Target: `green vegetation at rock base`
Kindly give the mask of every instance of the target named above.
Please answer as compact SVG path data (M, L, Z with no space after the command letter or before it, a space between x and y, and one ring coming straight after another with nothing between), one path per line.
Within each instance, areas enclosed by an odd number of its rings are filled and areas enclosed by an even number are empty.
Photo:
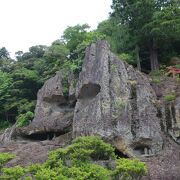
M119 179L128 180L139 179L147 173L147 168L145 164L136 159L133 160L129 159L118 158L114 153L114 149L111 145L104 142L100 137L94 136L89 136L85 137L80 137L74 140L73 140L72 144L64 148L60 148L49 152L48 159L42 164L33 164L27 167L23 167L17 166L9 168L2 167L7 161L12 159L15 155L7 154L0 154L0 161L1 165L0 172L0 179L9 180L9 179L18 180L23 179L30 180L34 179L39 180L55 180L59 179L66 180L70 179L77 180L102 180ZM116 164L116 168L111 165L112 162ZM98 164L104 164L102 166Z

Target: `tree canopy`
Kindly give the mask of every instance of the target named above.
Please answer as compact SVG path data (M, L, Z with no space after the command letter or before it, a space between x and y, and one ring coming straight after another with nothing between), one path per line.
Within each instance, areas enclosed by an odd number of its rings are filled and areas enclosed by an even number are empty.
M167 1L169 0L133 0L135 1L127 0L112 0L112 9L113 11L110 17L114 17L118 22L116 25L120 24L120 26L125 26L128 30L131 40L138 51L138 53L145 51L148 53L151 66L151 70L159 69L159 62L164 60L162 59L159 60L159 56L158 52L165 51L166 47L162 46L163 43L172 43L179 42L180 17L180 13L179 4L177 0Z

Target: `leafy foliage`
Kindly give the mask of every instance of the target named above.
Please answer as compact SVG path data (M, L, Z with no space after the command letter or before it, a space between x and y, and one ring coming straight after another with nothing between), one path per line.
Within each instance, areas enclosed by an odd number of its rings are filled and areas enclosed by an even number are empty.
M2 179L6 179L9 180L7 179L19 180L22 176L23 178L23 174L24 175L26 171L23 167L17 166L10 168L4 168L2 169L2 173L1 177Z
M88 179L93 180L108 180L113 179L115 180L120 178L125 179L136 179L140 178L147 173L147 169L144 163L143 163L138 160L121 159L117 159L114 153L114 148L110 144L106 144L100 137L94 136L87 137L81 137L74 140L71 145L65 148L60 148L50 152L48 158L46 162L42 164L34 164L28 167L24 168L17 166L10 168L3 168L0 173L0 178L3 179L27 179L48 180L53 180L60 179L65 180L69 179L80 180ZM117 168L113 169L108 166L102 167L94 162L101 161L106 161L116 161L116 167ZM8 158L4 161L7 162Z
M167 101L172 101L176 99L176 95L174 93L170 93L170 94L165 95L164 100Z
M29 111L24 114L20 114L17 118L17 122L16 126L18 127L22 127L28 125L31 121L33 119L34 115L32 112Z
M15 156L15 155L7 153L0 153L0 173L1 171L1 170L4 164L8 162L10 160L16 157Z
M143 176L146 175L147 171L147 168L143 165L145 164L141 162L135 159L135 160L128 161L130 160L127 159L118 159L117 161L117 165L115 171L113 172L115 177L117 178L115 179L141 179L139 178Z
M117 44L120 45L117 49L123 53L130 53L133 49L136 51L137 63L141 58L141 65L145 66L146 69L151 67L151 71L159 68L159 62L164 62L167 57L171 54L170 58L177 53L178 53L179 49L176 44L179 43L179 36L178 36L180 29L180 20L179 16L180 12L178 1L176 0L169 1L165 0L133 0L135 1L127 0L112 0L112 9L113 11L111 15L110 21L114 22L114 27L120 30L123 26L128 35L126 41L122 38L121 42L127 42L125 46L118 44L119 38L119 34L115 33L114 37L117 38ZM113 27L113 23L111 23L112 27ZM123 33L122 29L120 32ZM148 62L150 62L150 67Z
M12 124L7 121L1 120L0 121L0 132L6 129L12 125Z
M4 72L0 71L0 103L1 101L0 106L1 108L0 113L3 113L4 107L4 103L6 103L6 99L10 96L10 88L12 81L12 80L8 74Z

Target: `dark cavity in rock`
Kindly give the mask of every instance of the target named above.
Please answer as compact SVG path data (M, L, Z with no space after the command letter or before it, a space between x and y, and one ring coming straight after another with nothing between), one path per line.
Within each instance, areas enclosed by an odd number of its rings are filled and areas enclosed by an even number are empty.
M100 91L101 89L100 85L91 83L87 83L89 84L84 84L80 91L79 97L77 98L82 99L87 99L95 97Z
M67 132L45 132L41 133L37 133L29 135L24 135L23 138L35 141L40 141L51 140L56 137L58 137L66 133Z
M115 154L118 158L129 158L127 155L117 149L116 148L114 152Z
M147 155L151 154L151 151L149 146L144 145L140 145L134 148L134 154L139 155Z

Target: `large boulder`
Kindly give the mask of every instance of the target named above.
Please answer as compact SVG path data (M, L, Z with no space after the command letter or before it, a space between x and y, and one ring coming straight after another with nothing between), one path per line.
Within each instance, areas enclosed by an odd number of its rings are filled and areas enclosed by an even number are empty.
M109 46L106 41L101 41L88 47L86 51L86 55L82 70L80 74L76 93L77 101L74 114L73 125L73 131L74 137L81 135L89 135L96 134L100 135L106 139L109 139L115 145L117 149L130 156L134 154L141 155L148 155L155 154L162 149L163 142L162 138L159 118L157 117L156 96L147 77L123 61L118 59L115 55L110 52Z
M17 128L16 131L18 135L31 138L32 139L43 140L47 139L51 139L55 136L58 136L66 133L71 131L72 129L72 125L74 109L74 103L75 99L73 97L73 91L71 87L71 98L69 98L65 95L64 90L66 88L66 91L68 91L68 87L63 86L63 75L59 72L58 72L55 77L53 77L45 82L43 86L39 91L37 97L37 103L35 111L35 115L33 120L30 124L30 125L24 128Z

